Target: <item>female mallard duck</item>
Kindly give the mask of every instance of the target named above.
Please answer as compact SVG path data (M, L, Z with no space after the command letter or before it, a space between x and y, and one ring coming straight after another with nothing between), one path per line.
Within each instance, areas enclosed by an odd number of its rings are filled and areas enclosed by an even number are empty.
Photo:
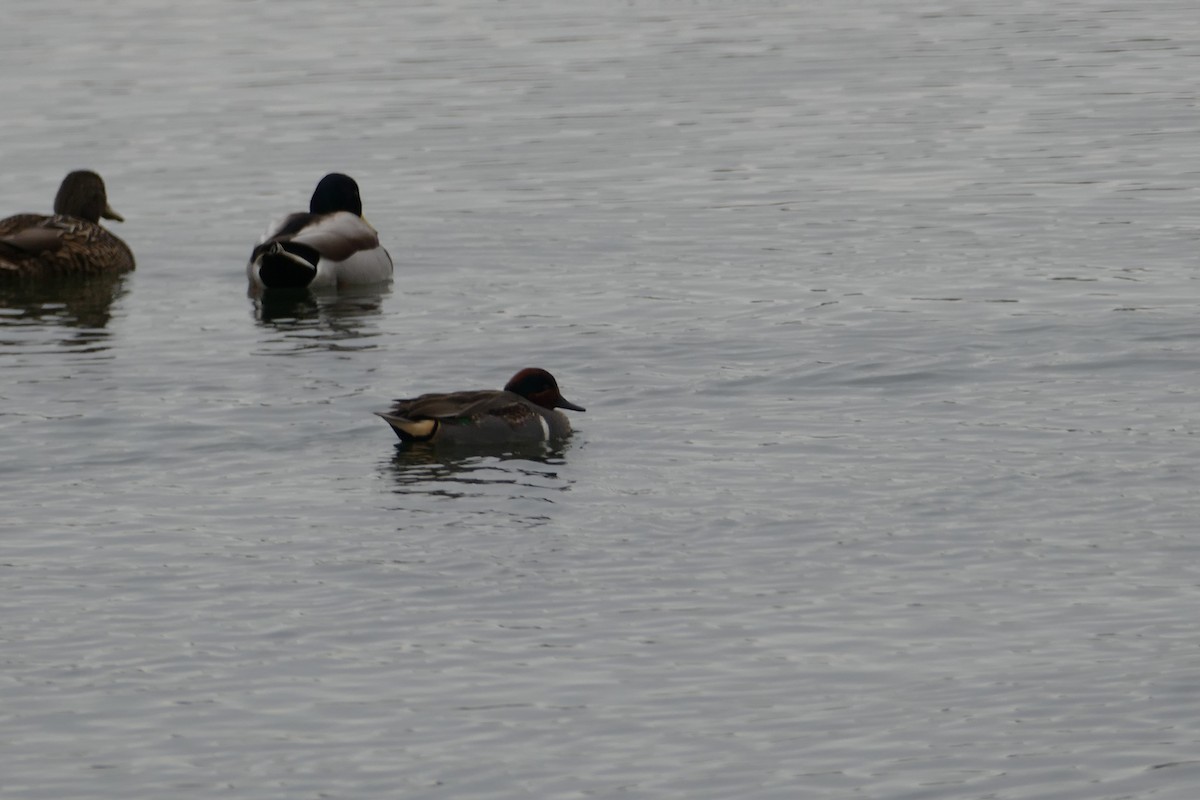
M24 277L50 277L120 273L135 269L133 253L122 240L99 225L100 217L123 222L122 217L109 206L103 181L94 171L75 171L65 176L54 201L54 215L20 214L0 220L0 274Z
M377 412L393 429L402 442L434 442L450 444L482 444L527 441L543 441L566 437L571 431L569 420L558 408L582 412L586 409L564 399L553 376L544 369L527 368L517 372L502 391L488 390L421 395L415 398L395 401L389 412Z
M293 213L272 225L252 252L247 268L248 280L258 289L332 288L341 285L374 283L390 280L393 270L392 258L381 245L376 231L362 216L362 203L357 182L344 174L330 173L319 182L311 198L309 211Z

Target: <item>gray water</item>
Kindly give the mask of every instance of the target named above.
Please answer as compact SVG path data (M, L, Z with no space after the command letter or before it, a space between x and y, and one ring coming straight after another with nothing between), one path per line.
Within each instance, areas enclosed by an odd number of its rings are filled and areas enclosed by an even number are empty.
M1192 2L730 3L446 0L438 3L14 2L0 27L0 215L45 209L69 169L98 169L140 266L125 279L68 294L5 292L0 300L0 486L0 797L9 798L1044 798L1190 798L1200 783L1199 328L1196 299L1200 21ZM321 174L351 173L398 267L393 287L262 305L247 296L243 262L269 219L303 206ZM422 391L495 387L532 364L550 369L584 413L563 446L484 454L403 450L372 411Z

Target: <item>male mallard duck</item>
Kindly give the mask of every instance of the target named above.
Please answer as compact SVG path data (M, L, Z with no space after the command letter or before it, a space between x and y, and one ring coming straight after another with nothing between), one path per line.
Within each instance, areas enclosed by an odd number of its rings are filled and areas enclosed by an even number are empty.
M90 171L75 171L65 176L54 201L54 215L20 214L0 220L0 274L24 277L48 277L126 272L135 268L132 252L122 240L99 225L100 217L123 222L122 217L109 206L103 181L99 175Z
M396 400L389 412L377 412L393 429L402 442L435 442L451 444L482 444L521 441L543 441L567 436L572 431L568 417L555 409L562 408L582 412L586 409L564 399L553 376L544 369L527 368L516 373L502 391L486 390L422 395L416 398Z
M271 225L252 253L247 268L248 278L256 288L322 288L350 284L366 284L390 280L393 270L392 258L381 245L376 231L362 216L362 204L358 184L345 174L331 173L320 180L312 196L308 213L296 212Z

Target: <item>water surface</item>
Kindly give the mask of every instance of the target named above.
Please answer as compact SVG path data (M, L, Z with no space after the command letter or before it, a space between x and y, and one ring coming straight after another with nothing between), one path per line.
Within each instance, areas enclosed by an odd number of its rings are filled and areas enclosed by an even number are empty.
M1186 3L954 5L478 2L416 3L13 4L0 37L0 96L5 102L0 214L46 209L67 170L89 166L104 175L139 269L111 284L0 290L0 460L6 530L0 550L0 792L5 798L634 797L1191 798L1198 775L1196 488L1200 459L1194 282L1198 18ZM260 302L246 295L244 260L268 220L302 205L323 173L351 173L398 267L393 287ZM497 387L529 365L547 367L586 412L565 444L490 454L401 449L373 411L423 390Z

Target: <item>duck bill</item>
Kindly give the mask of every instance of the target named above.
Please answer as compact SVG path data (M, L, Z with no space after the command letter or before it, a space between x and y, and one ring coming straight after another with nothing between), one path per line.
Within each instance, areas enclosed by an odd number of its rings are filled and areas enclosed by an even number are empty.
M560 396L555 404L555 407L562 408L579 412L583 412L587 410L583 407L573 403Z
M109 205L107 203L101 213L102 217L107 219L124 222L124 218Z

